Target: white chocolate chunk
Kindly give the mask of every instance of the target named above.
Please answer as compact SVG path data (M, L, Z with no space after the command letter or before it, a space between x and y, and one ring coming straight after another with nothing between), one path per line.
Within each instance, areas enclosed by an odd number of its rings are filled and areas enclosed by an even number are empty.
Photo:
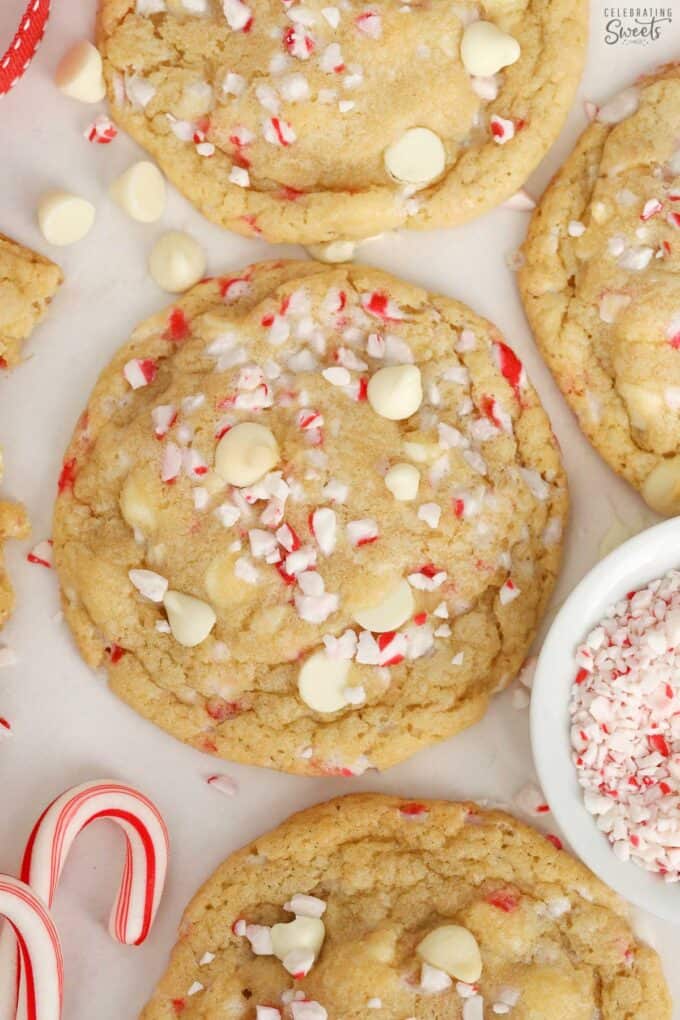
M122 209L138 222L147 223L156 222L162 215L165 209L166 197L165 179L156 165L148 161L141 161L134 164L111 185L110 194Z
M120 497L120 506L122 515L127 524L133 529L138 529L145 533L152 532L156 524L156 516L154 508L148 499L135 475L131 474L127 478L123 486Z
M269 428L263 425L251 422L243 422L234 426L223 436L218 445L215 456L215 471L226 483L239 487L252 485L259 480L279 462L280 456L277 440Z
M446 153L440 137L428 128L416 127L407 130L399 139L385 150L384 157L385 167L392 178L403 183L424 186L436 179L443 173L446 163Z
M195 285L204 276L206 267L206 258L202 248L191 236L183 232L172 231L163 235L155 244L149 257L149 268L152 278L162 289L172 293L180 293Z
M370 379L367 389L367 396L372 408L379 416L391 420L404 420L416 412L420 406L423 398L420 369L414 365L395 365L379 369Z
M652 509L665 516L674 516L680 514L680 456L675 456L661 462L648 476L643 484L642 491L643 498Z
M308 245L306 249L308 253L312 258L325 263L333 264L349 262L354 258L356 247L355 242L347 240L338 240L325 244L318 244Z
M314 711L321 713L331 713L341 710L351 703L346 694L348 686L348 678L351 668L351 661L346 659L332 659L323 650L309 657L302 666L298 678L298 688L300 696L304 703Z
M419 957L431 966L443 971L451 977L469 984L472 984L479 980L482 970L481 954L476 939L468 929L457 925L446 925L434 929L421 941L416 950Z
M194 647L201 643L208 637L216 622L216 614L210 605L203 601L192 596L176 591L170 590L165 593L163 600L171 630L173 636L178 643L189 648Z
M282 961L289 972L294 973L299 969L308 971L318 955L325 938L325 927L323 921L319 918L304 916L298 916L292 922L275 924L271 929L271 939L273 954Z
M57 246L65 246L78 242L88 234L94 224L95 216L95 207L87 200L69 193L55 190L44 194L38 206L38 220L41 231L48 243Z
M385 476L385 485L397 501L413 501L417 496L420 479L420 473L414 465L407 463L398 463L388 470Z
M354 618L357 623L365 629L377 633L381 633L396 630L412 615L415 603L411 588L406 581L402 580L395 589L390 592L379 605L355 613Z
M515 63L520 57L520 46L516 39L501 30L491 22L481 20L473 22L466 27L461 42L461 59L466 70L470 75L482 77L491 77L502 69Z
M619 382L618 386L619 392L624 401L630 422L633 427L642 430L648 429L663 411L663 397L658 393L644 386L626 382Z
M96 103L101 101L106 93L101 57L96 47L90 41L84 40L70 48L58 65L55 75L56 86L66 95L85 103Z

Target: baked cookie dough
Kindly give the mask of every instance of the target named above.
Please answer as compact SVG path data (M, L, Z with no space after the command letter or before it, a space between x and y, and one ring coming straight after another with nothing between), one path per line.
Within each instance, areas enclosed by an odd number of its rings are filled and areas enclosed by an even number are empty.
M60 268L44 257L5 236L0 233L0 369L12 368L20 362L22 344L45 315L49 304L63 279Z
M195 897L185 914L169 967L141 1020L214 1020L227 1016L236 1020L366 1020L370 1017L471 1020L503 1015L520 1020L671 1020L671 1003L657 954L633 936L622 901L578 862L539 833L504 813L443 801L406 802L393 797L369 794L338 799L302 812L226 860Z
M113 118L153 155L172 182L214 222L249 236L261 235L273 242L310 243L363 238L402 226L423 229L459 224L493 208L520 188L556 138L572 102L584 60L587 19L586 0L484 0L480 2L412 4L381 0L374 3L272 0L101 0L98 35Z
M640 81L601 107L545 194L533 218L524 250L525 262L518 277L525 308L538 343L586 435L611 466L641 492L648 505L662 515L680 514L680 167L680 64L673 64Z
M201 283L170 308L140 326L102 375L66 454L53 528L66 619L88 663L106 666L113 690L145 716L197 748L227 758L302 773L356 774L370 767L384 768L480 719L493 692L507 685L519 669L556 579L567 500L564 475L551 427L520 362L491 325L454 300L435 296L369 268L328 268L312 262L271 262Z
M0 629L4 626L15 607L15 596L9 576L5 568L3 550L4 542L11 539L23 539L29 536L30 527L26 511L21 504L0 499ZM3 476L3 455L0 449L0 483Z

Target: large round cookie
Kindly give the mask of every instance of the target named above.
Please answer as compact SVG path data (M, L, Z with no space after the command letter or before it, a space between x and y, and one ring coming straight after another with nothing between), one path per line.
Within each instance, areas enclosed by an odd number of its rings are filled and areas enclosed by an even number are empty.
M564 477L551 428L520 363L492 326L455 301L435 296L369 268L327 268L314 263L277 262L202 283L172 307L140 326L102 375L65 456L53 534L66 617L89 664L106 666L113 689L145 716L198 748L232 759L298 772L351 774L392 764L480 719L493 692L511 681L523 659L556 578L567 502Z
M584 59L587 18L587 0L485 0L481 3L418 3L309 0L303 4L288 0L100 0L98 43L103 55L112 115L156 159L170 179L213 221L247 235L260 234L275 242L312 243L339 238L364 238L398 226L428 228L461 223L497 205L519 188L555 139L572 101ZM461 40L469 21L479 17L493 26L473 46L465 61L478 73L469 74L461 59ZM489 72L499 63L517 57L516 43L522 49L518 60L495 75ZM389 161L398 181L386 170L385 153L398 143ZM428 130L406 140L403 135L415 128Z
M611 466L637 488L652 508L666 516L680 513L680 194L680 65L674 64L635 84L601 108L547 191L533 219L524 249L525 263L519 274L525 307L538 342L560 386L579 419L581 427Z
M357 1020L375 1016L398 1020L477 1020L503 1015L520 1020L671 1020L670 1000L657 954L634 938L622 902L576 860L554 846L544 836L503 813L482 811L477 805L432 801L415 803L371 794L338 799L309 809L227 859L196 896L185 913L168 971L141 1017L146 1020L242 1018L246 1020ZM277 956L254 953L280 948L282 937L298 943L317 929L325 938L307 975L295 981ZM268 929L320 911L325 932L306 921L292 929ZM433 955L431 932L451 926L459 929L439 936L439 956ZM440 963L423 967L423 955ZM430 934L429 952L421 943Z

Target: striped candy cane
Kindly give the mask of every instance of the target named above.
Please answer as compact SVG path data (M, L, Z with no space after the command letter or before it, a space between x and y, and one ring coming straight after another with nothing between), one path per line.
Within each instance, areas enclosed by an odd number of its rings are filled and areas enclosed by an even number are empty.
M35 54L44 34L50 10L50 0L30 0L22 17L17 31L9 47L0 59L0 95L9 92L23 75Z
M110 919L109 931L116 940L124 944L139 945L147 938L161 899L167 871L169 843L167 828L156 806L139 791L114 781L103 780L84 784L67 791L48 807L35 825L27 844L21 870L21 878L51 907L62 870L72 844L82 830L99 819L106 818L117 823L126 835L127 849L122 878ZM24 976L10 932L4 930L0 935L0 990L5 982L17 988L16 973L21 970L19 1009L18 1015L24 1020L22 1005ZM0 993L0 1020L8 1020L12 1016Z
M49 911L44 902L24 883L8 876L0 875L0 912L13 932L16 939L23 978L23 988L21 998L21 1015L28 1020L61 1020L63 989L63 961L59 937ZM0 975L0 981L9 980L15 984L17 978L14 973L10 975Z

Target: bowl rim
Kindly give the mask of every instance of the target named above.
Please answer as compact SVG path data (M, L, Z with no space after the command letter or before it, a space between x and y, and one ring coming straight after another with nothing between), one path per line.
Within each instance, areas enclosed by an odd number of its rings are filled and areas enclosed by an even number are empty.
M536 665L530 710L530 734L532 753L540 784L553 814L574 852L599 878L630 902L667 921L680 925L680 884L665 883L657 874L647 872L636 863L619 861L597 826L594 818L586 809L571 758L568 718L568 700L576 669L574 654L577 645L604 616L607 608L633 587L640 587L680 566L680 520L680 515L646 529L621 545L593 566L570 592L553 619L542 645ZM670 891L675 887L677 900Z

